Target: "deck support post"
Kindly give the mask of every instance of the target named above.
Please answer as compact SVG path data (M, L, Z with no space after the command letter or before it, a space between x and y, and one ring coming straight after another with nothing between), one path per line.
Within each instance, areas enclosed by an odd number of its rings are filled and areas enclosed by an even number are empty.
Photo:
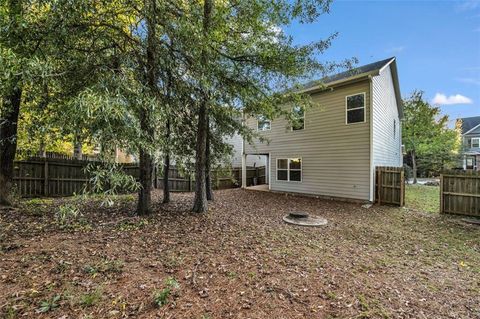
M242 161L241 178L241 182L242 188L246 188L247 186L247 171L246 166L247 160L247 156L246 154L242 154Z

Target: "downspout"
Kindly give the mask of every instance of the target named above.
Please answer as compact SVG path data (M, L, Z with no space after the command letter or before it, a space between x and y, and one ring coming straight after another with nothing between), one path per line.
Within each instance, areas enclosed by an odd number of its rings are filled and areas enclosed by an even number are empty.
M245 144L245 139L243 135L242 136L242 164L240 177L241 179L241 188L246 188L247 186L247 180L246 163ZM245 114L243 110L242 111L242 126L245 126L246 124Z
M375 201L375 171L373 153L373 75L368 75L370 89L369 96L369 109L370 107L369 114L369 127L370 141L369 145L370 149L369 151L370 167L370 192L369 196L372 203Z

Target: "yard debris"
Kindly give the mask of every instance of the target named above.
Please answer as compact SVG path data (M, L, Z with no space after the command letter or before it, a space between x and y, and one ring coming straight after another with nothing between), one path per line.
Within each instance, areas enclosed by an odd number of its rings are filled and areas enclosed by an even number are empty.
M0 211L0 247L6 248L0 252L0 318L14 315L19 318L135 317L144 318L266 318L320 318L329 317L350 318L359 317L382 318L471 318L480 312L477 278L480 271L480 244L477 234L462 223L433 214L425 215L412 210L408 215L396 207L377 207L367 211L358 204L288 196L272 193L235 190L218 190L207 214L190 214L193 194L172 193L172 202L165 205L156 204L154 214L141 218L129 217L134 209L134 201L121 202L113 207L99 207L97 203L86 201L82 208L84 222L91 227L60 228L54 221L54 207L69 200L57 198L40 214L26 214L21 211ZM316 229L289 226L280 220L285 213L285 206L294 211L314 212L328 219L330 224L320 232ZM178 289L173 290L168 303L160 308L152 306L152 294L165 288L169 277L178 279ZM96 291L102 292L89 307L82 305L82 297ZM48 312L36 313L43 300L49 302ZM154 203L161 203L161 191L154 191ZM62 296L57 302L51 303L56 296Z
M367 209L371 208L373 205L372 203L368 203L363 205L360 207Z

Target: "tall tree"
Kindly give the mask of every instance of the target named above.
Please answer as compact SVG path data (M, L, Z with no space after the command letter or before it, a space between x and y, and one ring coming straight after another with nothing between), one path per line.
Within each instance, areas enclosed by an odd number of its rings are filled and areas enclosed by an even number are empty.
M199 103L198 114L196 149L195 166L196 185L193 212L203 212L207 211L207 197L206 178L207 150L208 120L208 109L210 101L209 92L208 88L202 87L201 96ZM204 45L200 54L201 58L200 62L202 66L202 82L206 82L209 55L207 49L207 44L209 40L211 30L212 16L214 8L214 0L205 0L203 4L203 24L202 28L203 40Z
M42 73L45 69L46 58L49 54L48 49L52 39L54 28L59 22L52 17L49 4L39 1L25 2L21 0L7 0L0 3L0 23L2 27L0 31L0 43L1 77L0 92L1 96L0 105L0 204L10 204L10 194L12 189L13 165L17 150L18 132L18 122L23 98L24 99L26 86L34 86L38 83L42 83Z
M0 204L10 205L10 191L12 187L13 177L13 161L15 157L17 145L17 125L23 88L22 77L20 71L20 63L14 63L17 65L11 65L14 74L9 76L2 87L2 95L0 115ZM3 61L5 64L5 54L9 54L10 58L22 59L24 54L29 55L22 46L23 16L23 11L22 2L11 0L6 3L0 12L2 25L6 26L7 32L1 34L2 40L1 45Z

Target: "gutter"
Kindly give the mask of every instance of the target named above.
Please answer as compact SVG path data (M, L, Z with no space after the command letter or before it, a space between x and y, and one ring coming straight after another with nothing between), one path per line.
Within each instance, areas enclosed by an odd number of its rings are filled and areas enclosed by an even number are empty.
M331 90L335 87L348 84L352 82L355 82L360 81L366 79L371 79L371 77L379 75L380 70L375 70L377 71L373 71L366 73L359 74L348 78L335 81L326 83L325 85L320 84L316 86L309 88L297 91L299 93L309 93L320 90L320 91Z

